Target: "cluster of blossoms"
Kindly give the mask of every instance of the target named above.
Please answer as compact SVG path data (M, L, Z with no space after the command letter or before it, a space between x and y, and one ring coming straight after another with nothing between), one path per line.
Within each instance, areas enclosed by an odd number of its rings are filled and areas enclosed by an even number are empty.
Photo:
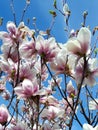
M2 53L0 56L0 93L3 98L8 101L7 108L3 105L0 106L0 130L38 130L42 129L47 130L60 130L65 129L70 126L72 120L75 114L76 119L78 110L80 92L82 88L88 86L93 87L96 83L96 78L98 75L98 66L97 62L98 62L96 58L90 58L91 50L90 46L91 42L91 33L89 29L85 27L80 28L78 34L72 35L73 31L70 35L71 36L68 41L64 44L57 43L54 37L46 38L41 35L36 36L35 31L30 29L21 22L17 28L13 22L7 22L7 32L0 31L0 39L2 39L2 43L1 49ZM89 110L98 110L98 99L89 100ZM63 79L63 75L65 80L65 84L64 85ZM57 97L58 92L61 98ZM85 125L83 130L87 130ZM6 87L7 82L10 84ZM87 127L92 127L88 125ZM21 107L21 110L18 109Z

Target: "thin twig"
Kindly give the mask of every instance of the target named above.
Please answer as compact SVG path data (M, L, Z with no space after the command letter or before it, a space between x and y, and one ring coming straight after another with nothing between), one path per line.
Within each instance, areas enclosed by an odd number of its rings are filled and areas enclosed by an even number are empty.
M25 8L23 10L22 16L20 22L24 21L23 20L28 7L29 7L29 4L26 3Z
M14 8L14 0L11 0L10 6L11 8L14 19L14 22L17 27L16 17L16 14Z

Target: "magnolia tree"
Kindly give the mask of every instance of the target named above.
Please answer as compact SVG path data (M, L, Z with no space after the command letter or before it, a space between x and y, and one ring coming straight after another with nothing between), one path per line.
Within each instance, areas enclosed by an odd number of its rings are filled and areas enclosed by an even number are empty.
M0 38L2 41L0 59L0 96L2 97L0 100L4 100L4 103L0 105L0 130L67 130L67 129L71 130L74 122L77 122L83 130L98 130L98 92L97 80L98 74L98 64L97 51L96 47L97 41L92 47L91 42L91 38L96 32L98 28L95 27L92 34L90 28L85 26L85 23L87 14L86 10L83 14L83 23L81 27L77 30L68 30L68 23L71 13L69 8L67 2L63 1L62 11L57 7L57 1L55 0L53 4L55 11L51 10L50 13L53 17L53 21L50 28L45 31L35 29L36 22L35 24L36 19L33 17L34 24L34 28L32 29L23 22L24 15L27 10L27 8L30 4L29 0L26 1L26 8L24 9L21 22L17 26L13 3L13 0L11 2L12 13L14 17L14 21L8 21L6 26L8 31L0 31ZM66 30L69 35L67 41L64 43L60 43L52 36L51 31L54 24L55 17L57 16L57 13L61 13L64 17L67 29Z

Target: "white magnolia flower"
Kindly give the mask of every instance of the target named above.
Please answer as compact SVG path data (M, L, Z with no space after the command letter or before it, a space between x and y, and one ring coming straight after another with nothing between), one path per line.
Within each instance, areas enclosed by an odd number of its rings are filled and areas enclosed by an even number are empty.
M90 51L90 47L91 37L91 33L89 29L85 27L82 27L78 33L77 37L73 37L69 39L67 43L66 42L65 46L68 50L69 51L76 55L81 56L85 55L83 54L88 54Z
M85 123L83 126L83 130L98 130L98 124L96 127L92 127L91 125Z

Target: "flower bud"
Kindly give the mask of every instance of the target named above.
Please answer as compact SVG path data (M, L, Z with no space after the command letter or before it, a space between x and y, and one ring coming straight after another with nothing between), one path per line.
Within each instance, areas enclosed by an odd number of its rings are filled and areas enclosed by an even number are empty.
M5 125L7 123L8 117L9 114L7 109L5 105L1 105L0 108L0 124Z

